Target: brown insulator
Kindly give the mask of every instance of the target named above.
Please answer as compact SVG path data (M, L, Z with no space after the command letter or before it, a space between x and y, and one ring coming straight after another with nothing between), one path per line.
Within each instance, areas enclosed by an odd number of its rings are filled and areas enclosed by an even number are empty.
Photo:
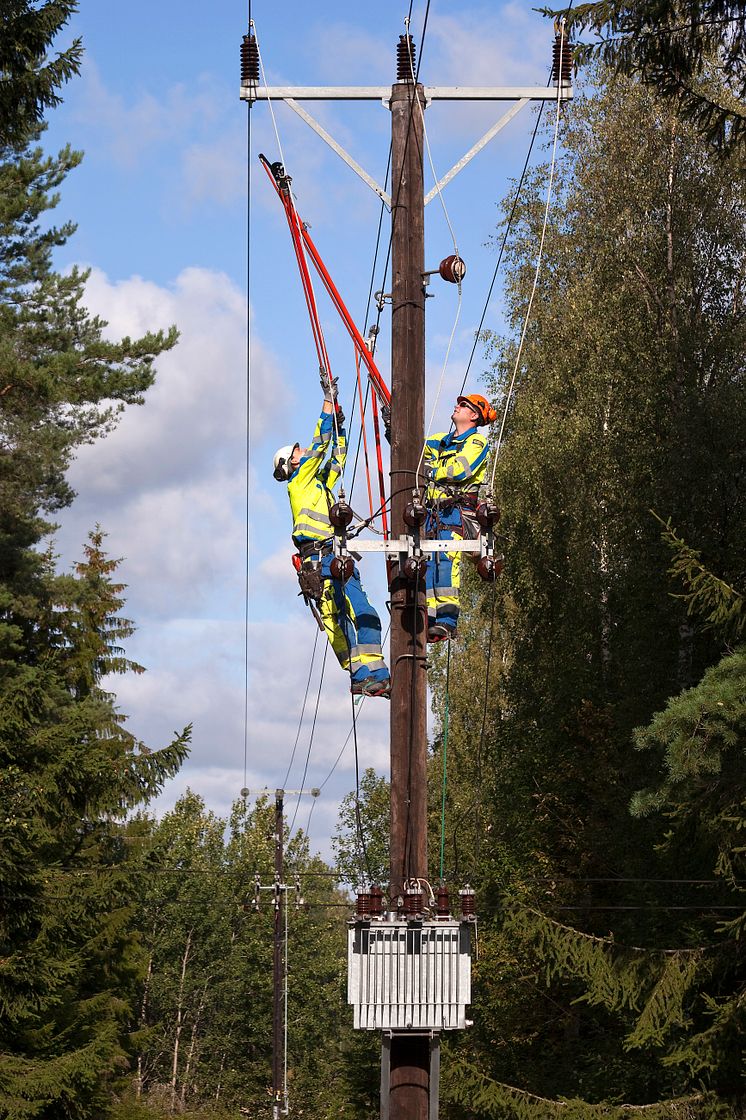
M413 73L416 73L416 48L413 40L410 35L400 35L397 47L397 82L413 82Z
M329 510L329 519L333 527L339 530L346 529L351 523L353 516L353 512L350 506L344 500L340 500L331 506Z
M450 898L448 888L442 883L437 889L436 900L436 913L439 918L446 918L450 917Z
M370 911L371 917L381 917L383 914L383 905L384 897L382 888L377 885L372 885L370 893Z
M407 504L403 513L403 519L406 525L411 528L416 528L422 525L426 517L426 510L421 501L413 500Z
M419 916L423 913L424 907L424 892L420 886L406 888L404 894L404 910L405 916L411 918Z
M553 48L552 73L551 77L554 84L570 85L572 81L572 74L574 62L573 57L573 49L566 35L558 32L555 36Z
M476 909L475 894L474 890L467 885L465 888L459 891L462 917L466 919L472 919L476 917Z
M361 918L369 917L371 913L371 892L358 892L357 899L356 912L358 917Z
M259 84L260 74L260 66L258 44L252 33L243 36L240 49L241 61L241 85Z
M353 575L354 569L354 561L352 557L347 556L345 557L334 557L330 564L330 573L333 579L340 581L345 582Z
M458 255L452 254L441 261L438 271L442 279L448 282L458 284L464 279L467 269L464 261Z
M425 556L416 557L412 556L405 559L402 566L402 572L406 579L412 581L416 581L424 578L427 568L428 562Z
M480 558L476 565L478 574L484 582L495 582L503 571L504 565L502 558L487 555Z
M485 530L491 530L501 518L501 512L498 506L493 502L487 500L478 504L475 515L480 527Z

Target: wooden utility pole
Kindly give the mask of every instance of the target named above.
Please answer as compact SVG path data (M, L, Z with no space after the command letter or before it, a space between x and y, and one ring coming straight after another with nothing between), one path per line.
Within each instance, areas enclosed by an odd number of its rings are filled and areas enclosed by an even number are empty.
M402 516L417 484L416 471L424 442L425 358L424 231L422 144L422 113L413 98L424 100L423 86L401 81L392 87L392 365L391 452L392 536L409 532ZM391 902L394 907L408 878L427 876L426 767L426 638L427 624L424 583L405 578L395 562L391 592L391 657L392 679L391 712Z
M424 90L420 84L400 79L391 89L392 137L392 303L391 520L393 536L409 532L402 515L417 485L417 469L424 443L425 345L423 137ZM427 614L423 579L407 579L395 562L391 590L391 632L390 643L392 680L390 726L391 790L390 809L390 905L401 913L405 885L411 878L427 878L426 663ZM419 1035L395 1033L390 1040L389 1120L427 1120L429 1104L429 1040Z

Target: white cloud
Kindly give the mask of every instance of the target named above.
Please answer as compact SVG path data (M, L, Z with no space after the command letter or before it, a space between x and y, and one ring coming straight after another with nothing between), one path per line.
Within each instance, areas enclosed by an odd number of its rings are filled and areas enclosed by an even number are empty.
M155 149L181 142L195 132L206 133L215 128L223 112L224 98L208 77L198 76L189 87L182 83L172 84L161 99L145 90L126 98L108 88L95 61L87 56L82 72L80 92L76 116L79 122L94 130L98 140L97 148L104 151L122 168L132 170Z

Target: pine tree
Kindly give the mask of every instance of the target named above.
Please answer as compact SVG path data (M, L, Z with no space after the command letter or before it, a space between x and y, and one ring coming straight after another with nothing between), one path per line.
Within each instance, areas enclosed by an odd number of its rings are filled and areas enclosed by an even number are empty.
M554 9L544 9L545 14L565 17L569 33L591 31L594 37L575 49L578 62L596 57L622 74L639 76L661 96L671 101L677 111L719 147L738 147L746 137L746 11L739 0L600 0Z
M103 1117L130 1058L130 1019L141 963L132 928L132 907L138 879L124 836L126 814L155 795L187 754L188 728L165 749L151 753L128 729L104 683L111 674L135 670L120 647L133 625L119 616L122 586L114 581L117 563L104 556L101 531L92 534L84 559L72 577L56 574L50 535L53 514L73 500L65 474L76 448L109 432L124 406L140 402L153 379L154 358L177 341L175 330L114 342L104 339L105 322L87 313L83 301L86 274L76 269L64 276L53 271L52 254L74 231L71 223L48 227L47 214L58 203L58 188L81 157L67 148L56 157L45 157L37 145L42 109L56 102L58 86L77 68L79 43L48 63L45 56L55 33L76 7L64 0L39 4L12 0L1 5L0 80L0 791L5 809L0 824L0 893L5 901L0 918L0 1117Z
M45 110L60 103L59 88L78 72L82 53L81 41L77 39L66 49L50 60L47 55L54 39L78 8L77 0L45 0L41 4L26 0L3 0L0 4L0 148L23 141L28 132L40 123Z

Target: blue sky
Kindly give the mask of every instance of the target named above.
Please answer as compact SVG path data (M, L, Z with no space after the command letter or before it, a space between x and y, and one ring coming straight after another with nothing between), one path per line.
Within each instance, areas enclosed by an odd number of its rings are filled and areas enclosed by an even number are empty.
M251 292L247 294L247 106L239 100L239 44L247 25L247 5L236 2L82 0L70 32L84 38L82 74L65 89L64 104L50 115L45 143L52 149L68 142L86 154L63 188L58 217L78 221L78 231L56 258L60 269L79 263L92 269L86 299L115 337L178 324L182 342L158 362L156 387L105 442L81 450L70 477L79 497L62 518L57 543L62 569L75 562L90 527L100 522L128 586L126 614L139 625L127 651L149 673L110 682L134 732L154 748L189 721L194 723L193 755L156 806L169 807L188 784L221 814L244 785L275 788L285 778L297 733L314 640L314 624L297 598L286 493L270 476L274 448L310 438L320 403L315 356L284 215L255 156L279 157L268 106L259 102L251 111ZM443 194L461 254L468 266L461 313L440 399L433 402L457 308L455 288L434 281L427 305L428 416L435 402L435 430L446 427L495 267L494 249L489 244L510 179L520 173L535 118L527 108L449 186ZM409 4L386 1L374 8L321 0L313 5L253 0L252 9L269 84L383 85L395 80L395 48ZM359 326L365 317L380 205L375 195L286 106L276 106L277 127L299 210ZM436 3L431 5L419 77L428 85L545 85L551 58L552 26L527 3ZM355 785L351 745L328 777L350 728L350 702L344 675L329 657L305 786L325 784L309 827L313 846L327 854L340 798ZM377 180L383 181L388 151L390 116L382 105L315 103L307 107ZM432 104L425 115L435 168L441 176L504 111L506 105ZM381 700L364 702L357 721L361 765L387 772L389 707ZM336 315L320 296L324 329L348 414L354 385L352 351ZM454 248L437 198L426 208L426 265L433 267ZM297 789L303 778L323 648L319 642L307 712L286 786ZM249 688L244 687L246 471L249 479ZM367 560L362 578L383 616L386 593L379 560ZM247 374L245 322L251 307L250 454L246 453ZM388 379L390 333L384 313L377 358ZM484 325L502 328L499 281ZM425 4L414 3L412 31L420 53ZM468 386L476 390L487 360L478 350ZM297 824L307 825L309 802L303 802ZM244 750L244 712L249 726L247 756Z

